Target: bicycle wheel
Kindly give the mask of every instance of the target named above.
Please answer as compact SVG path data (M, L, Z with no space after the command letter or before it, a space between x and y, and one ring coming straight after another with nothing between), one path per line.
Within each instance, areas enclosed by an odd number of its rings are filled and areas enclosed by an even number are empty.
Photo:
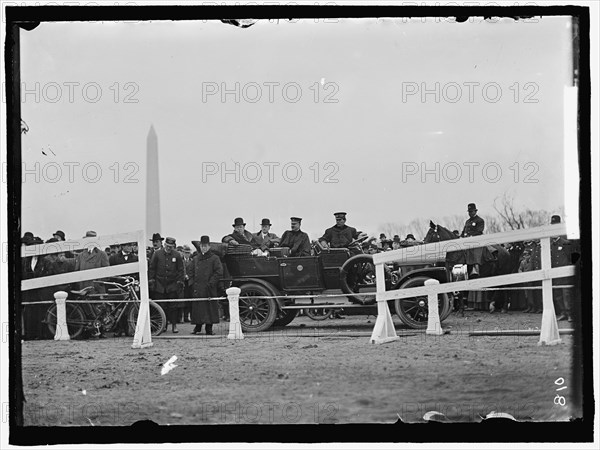
M156 303L150 300L149 302L150 314L150 318L151 336L157 336L161 334L166 327L166 316L163 309ZM136 326L139 313L139 307L140 303L136 302L136 303L131 304L128 315L128 331L131 336L135 335Z
M80 307L76 305L67 303L66 305L66 318L68 333L71 339L75 339L81 335L86 322L84 313ZM47 325L48 329L52 336L55 336L57 323L57 305L52 305L47 311L45 320L44 321Z
M318 321L324 320L330 317L330 316L334 311L333 309L319 308L308 308L304 310L306 315L313 320Z

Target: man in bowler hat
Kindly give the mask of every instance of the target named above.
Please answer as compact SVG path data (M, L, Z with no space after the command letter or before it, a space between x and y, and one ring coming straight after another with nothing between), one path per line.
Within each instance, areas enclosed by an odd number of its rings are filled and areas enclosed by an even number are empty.
M184 271L183 260L180 254L175 250L176 244L176 240L171 237L166 237L164 248L155 251L151 259L148 271L149 285L157 299L173 299L182 298L184 285ZM182 302L167 302L161 304L167 315L167 319L172 325L172 333L178 333L177 325L181 312Z
M266 251L270 248L276 247L280 244L280 239L275 233L271 233L270 229L272 225L268 218L263 218L261 224L261 231L254 234L254 238L257 243L262 251Z
M234 231L230 234L222 238L222 242L232 245L236 246L242 244L246 245L250 245L254 249L260 247L254 238L253 234L245 230L246 223L244 222L243 218L239 217L234 219L234 223L232 224Z
M218 284L223 276L223 267L219 257L210 250L210 241L209 236L203 235L199 241L192 241L192 244L197 248L198 252L192 260L188 275L194 298L213 298L218 297ZM191 322L195 327L191 334L200 334L203 325L205 325L207 335L213 335L213 324L219 323L219 311L218 300L202 300L192 302Z

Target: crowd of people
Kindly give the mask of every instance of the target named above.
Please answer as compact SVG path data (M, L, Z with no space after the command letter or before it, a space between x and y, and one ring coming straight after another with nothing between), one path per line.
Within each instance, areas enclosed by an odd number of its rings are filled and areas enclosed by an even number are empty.
M202 236L200 241L193 241L195 251L188 245L178 246L175 238L153 233L151 246L146 247L150 298L157 301L165 311L172 333L178 333L177 324L190 321L195 327L192 334L200 334L204 325L206 334L213 335L213 325L226 318L227 309L221 310L216 300L194 302L160 301L165 299L202 298L217 297L223 293L218 284L223 277L224 268L219 257L211 249L209 236ZM336 223L325 231L319 239L311 241L306 233L301 230L302 217L290 217L290 230L285 230L281 237L271 231L272 224L267 217L262 220L260 230L253 233L246 230L246 224L241 217L234 218L232 231L220 240L231 249L243 249L254 255L266 256L278 249L286 249L286 256L310 256L316 248L352 248L359 252L370 254L398 249L403 247L424 244L410 232L403 240L396 234L389 240L383 232L376 238L366 239L367 235L346 224L347 213L337 211L334 215ZM139 251L137 241L107 247L103 250L97 247L22 258L23 279L27 279L128 263L138 261ZM97 293L103 293L104 287L89 280L73 285L56 286L23 292L22 303L51 298L55 291L92 286ZM25 307L24 324L25 338L38 338L44 335L43 319L46 307ZM454 237L469 237L483 234L486 222L477 215L476 204L470 203L467 208L468 218L462 231L453 230ZM562 236L552 240L552 267L570 264L571 243ZM554 301L559 320L571 320L571 297L569 289L554 289ZM518 272L538 269L540 265L539 246L526 246L519 261ZM66 234L59 229L46 241L30 232L23 233L22 241L23 246L66 241ZM524 291L520 296L519 303L527 303L524 312L541 312L541 293L537 291ZM478 277L483 248L474 248L465 251L470 277ZM97 238L96 231L86 231L84 238ZM553 215L550 223L560 223L560 216ZM498 304L498 310L505 311L508 305ZM554 284L565 283L569 280L555 279ZM492 302L490 312L496 311L496 305Z

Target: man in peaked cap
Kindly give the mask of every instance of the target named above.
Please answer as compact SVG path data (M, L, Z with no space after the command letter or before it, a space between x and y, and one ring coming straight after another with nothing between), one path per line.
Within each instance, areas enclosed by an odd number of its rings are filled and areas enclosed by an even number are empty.
M261 230L254 234L254 238L257 243L262 251L266 251L270 248L276 247L280 244L280 239L275 233L271 233L270 230L271 224L269 218L263 218L261 224Z
M319 240L323 247L340 248L348 248L349 244L358 238L360 233L354 228L346 225L346 212L334 212L336 223L333 227L327 229L324 234Z
M569 240L567 240L565 235L553 237L550 242L551 250L551 268L566 266L572 264L572 253L576 252L575 243ZM554 308L557 315L557 321L567 320L571 323L572 319L572 292L571 288L552 288ZM553 286L572 285L574 281L573 277L563 277L561 278L554 278L552 281ZM561 224L561 217L558 215L552 215L550 224Z
M310 240L307 234L300 230L302 218L298 217L290 217L291 225L291 230L287 230L283 233L280 244L281 247L286 247L290 248L290 256L310 256L311 252Z
M227 235L222 238L222 242L227 244L236 246L242 244L246 245L250 245L254 249L260 247L251 233L245 230L246 223L244 222L243 218L239 217L234 219L234 223L232 225L234 230L231 234Z
M148 272L149 284L153 299L173 299L182 298L184 285L184 269L183 260L180 254L175 250L176 244L176 240L170 236L165 239L165 247L155 251L150 261ZM181 312L182 302L163 302L161 305L167 315L167 319L172 325L172 333L178 333L177 325Z
M463 238L482 235L485 227L485 224L483 219L477 215L477 206L473 203L468 203L468 210L469 218L465 223L461 236ZM483 261L484 246L465 250L466 265L470 266L470 271L469 275L471 278L475 278L479 277L479 266Z

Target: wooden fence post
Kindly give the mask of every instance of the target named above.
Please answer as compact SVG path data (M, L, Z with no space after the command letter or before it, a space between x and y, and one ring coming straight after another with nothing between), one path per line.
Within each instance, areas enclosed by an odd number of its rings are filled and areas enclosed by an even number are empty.
M63 291L58 291L54 293L56 304L57 319L54 340L70 340L66 318L66 301L68 294Z
M434 335L442 335L443 331L441 327L441 323L439 314L438 297L437 292L432 294L428 294L428 326L425 334ZM440 282L436 279L429 279L424 282L425 286L437 285Z
M226 339L245 339L241 328L239 313L239 296L242 290L236 287L231 287L226 290L227 297L228 295L229 307L230 320L229 327L229 333Z

